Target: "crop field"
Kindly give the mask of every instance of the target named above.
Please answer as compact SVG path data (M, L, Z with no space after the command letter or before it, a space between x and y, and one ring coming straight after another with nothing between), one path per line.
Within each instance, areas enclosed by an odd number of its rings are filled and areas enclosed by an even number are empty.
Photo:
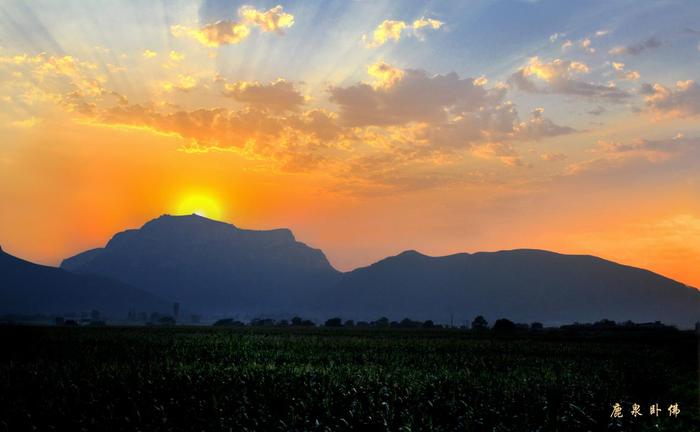
M425 431L601 431L698 431L698 338L694 333L568 335L561 332L504 336L453 330L404 330L301 328L122 327L80 328L0 326L0 431L46 430L99 431L333 431L358 430ZM681 413L669 415L668 406L677 403ZM659 417L650 414L649 406L659 403ZM611 416L615 404L620 403L622 417ZM641 406L640 417L631 415L633 403Z

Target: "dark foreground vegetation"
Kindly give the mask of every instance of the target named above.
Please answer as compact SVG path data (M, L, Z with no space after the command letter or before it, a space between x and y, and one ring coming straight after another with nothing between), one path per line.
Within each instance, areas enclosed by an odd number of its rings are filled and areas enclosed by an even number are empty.
M34 327L0 326L0 431L40 430L217 431L360 430L433 431L595 431L600 430L641 431L698 431L698 340L694 332L614 331L584 329L520 333L468 332L449 329L272 327ZM676 402L681 410L677 417L670 416L667 407ZM642 416L634 418L629 412L635 403L640 405ZM661 410L658 417L649 414L649 406L658 403ZM621 405L621 418L610 417L615 403Z

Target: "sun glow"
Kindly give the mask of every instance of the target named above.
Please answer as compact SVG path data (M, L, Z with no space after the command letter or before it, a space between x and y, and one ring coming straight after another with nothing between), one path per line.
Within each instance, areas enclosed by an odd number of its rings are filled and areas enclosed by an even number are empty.
M222 208L216 199L208 195L202 194L190 194L181 199L176 208L176 214L182 215L189 214L194 214L216 220L221 220L223 215Z

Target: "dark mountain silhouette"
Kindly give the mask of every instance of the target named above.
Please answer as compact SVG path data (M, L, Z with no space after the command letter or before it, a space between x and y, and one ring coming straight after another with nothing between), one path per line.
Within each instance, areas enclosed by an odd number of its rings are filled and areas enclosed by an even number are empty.
M62 267L71 271L109 276L181 304L188 309L202 314L287 314L298 313L317 318L339 315L353 319L374 319L385 314L391 319L412 318L463 323L477 315L484 315L491 321L504 316L517 321L539 321L547 324L594 321L605 318L617 320L650 321L657 320L687 326L700 319L700 292L675 281L645 270L618 264L591 256L567 255L537 250L521 250L429 257L412 250L344 274L333 269L322 252L297 242L289 230L252 231L197 216L166 216L148 222L141 229L119 232L104 248L91 250L63 261Z
M99 274L109 276L164 297L182 303L184 308L209 315L239 313L243 314L307 312L319 296L339 279L340 273L331 266L323 253L295 240L291 231L284 229L261 231L240 229L234 226L195 215L183 216L164 215L147 223L141 229L129 230L116 234L104 248L91 250L63 261L62 268L79 273Z
M125 318L130 310L147 311L168 311L169 304L151 294L106 277L95 275L77 275L61 269L34 264L15 257L0 250L0 314L47 315L60 315L70 312L89 312L96 309L108 317Z
M668 323L688 326L700 319L700 291L646 270L622 265L592 256L560 254L546 251L522 249L496 252L464 253L441 257L430 257L414 251L408 251L346 274L335 288L333 303L340 308L338 312L357 319L372 318L383 314L391 318L438 319L445 322L454 317L455 323L463 323L477 315L485 315L490 321L503 317L522 322L539 321L549 323L591 322L606 318L621 321L629 320L640 322L659 320Z

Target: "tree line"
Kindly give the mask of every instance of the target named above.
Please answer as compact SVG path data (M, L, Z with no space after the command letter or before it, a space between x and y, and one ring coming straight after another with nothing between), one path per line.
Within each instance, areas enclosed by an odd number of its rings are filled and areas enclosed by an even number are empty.
M323 324L317 325L314 321L296 316L289 320L285 319L279 320L267 318L255 318L247 323L234 319L221 319L215 322L213 326L236 327L315 327L338 328L381 328L426 329L440 329L455 328L480 332L493 331L498 333L533 332L544 331L545 327L541 322L517 323L505 318L497 319L492 325L480 314L469 323L458 326L438 324L431 320L422 321L405 318L399 321L389 320L386 316L373 321L355 321L351 319L344 320L339 317L328 318ZM657 330L675 330L675 327L666 325L658 321L646 323L636 323L628 321L618 323L612 320L605 319L592 323L578 323L568 324L552 328L572 331L628 329Z

